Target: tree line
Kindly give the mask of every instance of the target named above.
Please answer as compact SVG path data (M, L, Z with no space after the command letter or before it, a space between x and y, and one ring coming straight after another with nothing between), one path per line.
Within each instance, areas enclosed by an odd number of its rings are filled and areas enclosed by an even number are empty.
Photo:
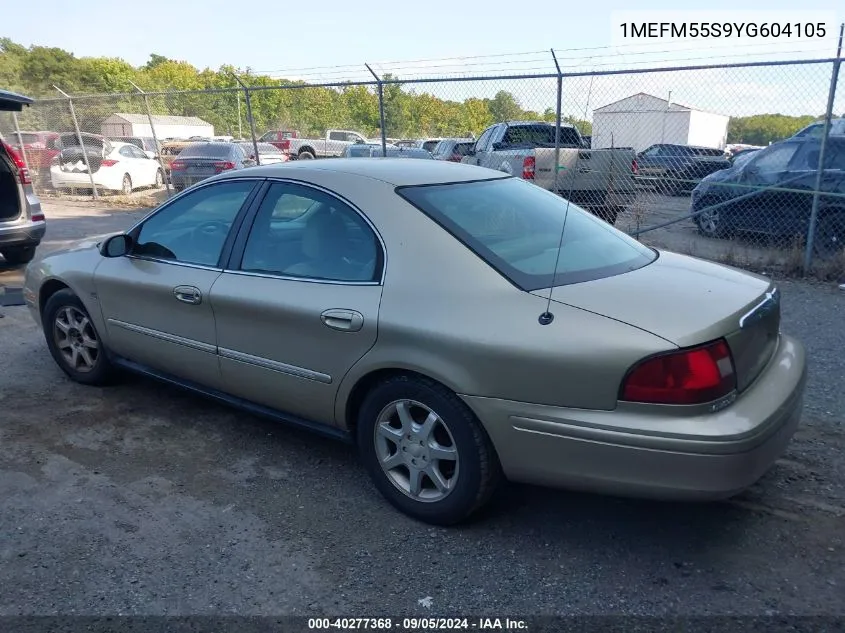
M148 92L193 91L149 97L152 114L196 116L214 125L216 133L248 137L249 129L242 92L239 98L234 73L247 85L258 89L250 92L254 124L259 135L269 129L294 129L305 135L321 134L328 128L354 129L372 137L380 133L379 99L374 87L349 84L337 88L309 87L305 82L276 79L226 65L216 69L199 69L188 63L153 53L145 65L136 67L117 57L79 57L60 48L37 46L25 47L7 38L0 38L0 87L41 99L53 99L58 96L55 86L73 95L80 126L85 131L98 133L103 120L116 112L145 113L143 99L138 95L109 97L96 95L133 92L132 82ZM511 92L500 90L491 98L468 97L462 100L444 99L425 91L422 85L394 83L383 85L386 136L395 137L476 135L493 122L517 119L555 121L555 111L551 106L540 112L525 109ZM788 136L819 117L763 114L731 119L727 141L763 145ZM30 108L20 115L21 128L65 131L74 129L67 103L52 101ZM564 118L586 136L592 133L590 121L568 116ZM286 85L286 90L267 89Z

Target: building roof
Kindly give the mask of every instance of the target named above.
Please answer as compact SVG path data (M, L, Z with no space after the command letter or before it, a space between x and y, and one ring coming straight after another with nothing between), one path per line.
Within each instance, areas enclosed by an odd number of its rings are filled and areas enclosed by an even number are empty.
M211 124L206 121L194 116L158 115L152 115L153 125L180 125L203 126L210 126ZM146 114L124 113L116 113L108 118L117 117L130 124L149 124L149 119Z

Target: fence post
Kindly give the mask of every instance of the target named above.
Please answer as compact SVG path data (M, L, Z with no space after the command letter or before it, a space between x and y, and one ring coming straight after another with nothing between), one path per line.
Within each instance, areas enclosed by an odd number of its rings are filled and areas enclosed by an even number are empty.
M386 139L385 118L384 109L383 86L381 79L372 69L369 64L365 64L366 67L376 80L377 84L379 103L380 127L383 156L386 157Z
M54 85L53 87L61 94L68 99L69 108L72 118L76 134L79 141L83 156L84 163L88 172L90 182L92 190L93 199L98 200L99 196L95 182L91 170L87 153L81 133L72 100L71 96L66 93Z
M230 73L244 91L248 122L249 122L252 140L255 154L256 164L261 165L260 157L258 148L255 128L251 105L250 93L248 88L234 73Z
M164 178L164 181L168 197L171 195L171 188L169 180L167 177L167 172L164 166L161 156L161 147L159 144L152 117L147 94L138 86L133 82L130 79L129 82L139 93L143 95L144 103L156 150L156 156Z
M560 169L560 135L562 111L562 73L554 50L550 49L553 60L557 70L557 92L556 115L555 142L555 171L553 184L554 188L554 193L558 193L558 177Z
M830 129L833 108L841 62L841 57L843 38L845 31L845 24L841 24L840 29L836 58L833 63L829 93L824 122L823 133L819 150L819 158L813 195L812 205L805 250L803 273L808 274L812 264L815 235L818 219L818 215L821 189L824 171L824 161Z
M15 131L22 156L23 160L28 172L33 176L32 168L29 166L28 159L22 138L22 137L17 116L17 113L13 111L12 114Z

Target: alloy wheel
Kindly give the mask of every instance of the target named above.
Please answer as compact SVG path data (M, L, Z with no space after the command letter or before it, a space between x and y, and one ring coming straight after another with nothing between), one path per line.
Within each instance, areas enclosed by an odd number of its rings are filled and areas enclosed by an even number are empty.
M60 309L55 316L53 329L56 345L64 361L71 369L85 373L92 371L96 365L99 355L100 348L95 331L87 315L75 307L67 306Z
M423 502L437 502L442 500L454 490L459 474L459 457L456 443L447 425L437 413L423 403L412 400L396 400L384 407L378 417L374 430L374 438L376 453L383 472L395 487L413 500Z

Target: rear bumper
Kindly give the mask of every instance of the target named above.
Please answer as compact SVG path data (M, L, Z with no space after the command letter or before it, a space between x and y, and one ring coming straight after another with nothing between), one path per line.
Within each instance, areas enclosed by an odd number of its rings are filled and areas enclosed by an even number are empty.
M199 176L189 176L181 174L178 172L174 172L170 171L170 180L172 185L176 188L186 188L203 181L213 176L215 174Z
M628 496L683 500L704 500L730 497L751 485L765 473L786 448L800 421L807 370L802 345L783 335L776 351L765 371L731 406L718 412L680 418L621 403L614 411L576 410L485 398L463 396L487 429L498 453L506 476L515 481Z
M46 232L46 221L33 222L25 218L10 222L0 222L0 247L19 246L37 246L43 238Z

